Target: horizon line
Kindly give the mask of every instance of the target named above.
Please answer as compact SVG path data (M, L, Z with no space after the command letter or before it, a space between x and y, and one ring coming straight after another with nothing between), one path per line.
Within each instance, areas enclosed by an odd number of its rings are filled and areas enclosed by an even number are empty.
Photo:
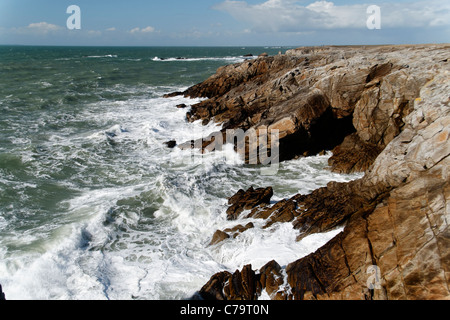
M304 47L300 45L65 45L63 44L59 45L53 44L55 45L41 44L0 44L0 46L18 46L27 47L25 46L32 47L98 47L96 48L103 47L115 47L119 48L124 47L145 48L166 47L180 47L178 48L187 47L201 47L205 48L222 47L226 48L227 47L242 47L251 48L249 47L259 48L263 47L272 48L295 47ZM317 45L320 46L328 46L326 45Z
M426 43L397 43L361 44L332 44L310 45L68 45L60 44L62 45L52 44L0 44L0 47L55 47L78 48L240 48L238 47L247 48L265 48L269 49L286 48L330 47L362 47L391 46L395 46L440 45L450 44L450 42L430 42Z

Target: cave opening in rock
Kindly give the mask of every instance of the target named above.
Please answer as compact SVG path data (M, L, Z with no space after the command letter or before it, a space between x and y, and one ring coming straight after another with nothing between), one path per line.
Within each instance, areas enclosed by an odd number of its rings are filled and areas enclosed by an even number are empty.
M356 132L356 130L353 125L353 116L351 115L340 119L335 116L331 108L328 108L321 117L311 124L309 130L302 129L280 141L280 160L284 161L293 159L299 156L311 156L316 155L323 151L328 151L332 150L343 142L346 137Z

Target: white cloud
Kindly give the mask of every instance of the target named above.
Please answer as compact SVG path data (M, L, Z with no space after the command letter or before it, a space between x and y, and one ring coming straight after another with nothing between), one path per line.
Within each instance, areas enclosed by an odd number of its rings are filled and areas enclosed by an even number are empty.
M365 28L368 16L367 9L371 4L369 0L365 4L337 5L329 1L315 1L305 6L304 1L290 0L267 0L259 4L249 4L243 1L226 0L213 8L229 13L237 20L249 24L254 31L273 32L295 32L330 29ZM446 0L435 0L427 1L421 0L416 2L404 3L395 3L389 2L378 4L381 9L382 28L409 27L407 28L441 26L450 24L450 2Z
M141 29L141 32L144 33L150 33L155 32L155 28L150 26L147 27L143 29Z
M131 34L139 34L152 33L157 32L155 28L151 26L147 26L147 27L140 29L142 28L137 27L131 30L130 31Z
M40 22L38 23L33 23L29 24L26 28L19 28L20 33L21 32L25 32L30 31L36 33L43 34L47 34L51 32L55 32L60 31L64 29L63 27L52 24L45 22Z
M52 36L79 36L98 37L102 35L102 32L97 30L87 30L75 31L69 30L65 27L60 26L52 24L45 22L40 22L36 23L32 23L25 27L13 28L8 29L8 33L15 35L28 36L39 37L51 35Z
M116 28L114 27L110 27L112 28L108 28L105 30L111 32L116 31Z
M87 32L88 36L93 36L98 37L102 35L102 32L97 30L88 30Z

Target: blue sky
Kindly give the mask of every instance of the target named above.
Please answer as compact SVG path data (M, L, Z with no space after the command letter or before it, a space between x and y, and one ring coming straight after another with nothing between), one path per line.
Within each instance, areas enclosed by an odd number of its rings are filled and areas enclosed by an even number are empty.
M206 0L129 0L125 1L105 0L0 0L0 44L59 45L176 46L239 46L243 45L266 46L287 46L340 44L372 44L435 43L450 42L450 0L401 0L393 1L381 0ZM81 10L81 30L69 30L65 24L70 15L65 12L70 5L78 5ZM366 9L371 5L377 5L381 10L381 29L368 30L366 23L370 16Z

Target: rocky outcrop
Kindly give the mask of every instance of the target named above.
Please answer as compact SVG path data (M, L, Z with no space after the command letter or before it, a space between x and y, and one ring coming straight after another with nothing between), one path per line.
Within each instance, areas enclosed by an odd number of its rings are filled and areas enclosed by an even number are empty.
M236 220L239 215L245 210L249 210L260 206L266 204L270 204L270 200L273 195L273 187L264 188L260 188L256 190L252 187L246 191L240 190L233 196L229 199L228 203L230 206L227 211L227 220Z
M275 57L260 57L253 61L221 68L215 76L183 93L188 96L210 98L190 108L188 120L216 121L223 124L224 130L232 128L252 129L278 129L280 133L280 160L310 155L323 150L333 150L329 163L331 169L338 172L365 172L364 178L348 183L332 183L307 195L296 195L273 204L269 202L273 194L267 189L240 191L230 199L228 217L241 223L235 228L217 231L211 245L220 245L221 241L232 238L254 226L243 226L248 218L265 220L265 229L275 223L290 223L299 232L298 241L309 235L344 226L344 231L317 251L284 267L273 261L257 271L248 266L234 273L224 272L215 275L199 292L204 299L257 299L264 291L273 299L450 299L450 232L448 226L450 218L450 140L450 68L448 64L450 45L418 45L410 46L334 47L300 48Z
M333 183L306 196L298 195L287 201L276 210L289 208L285 203L296 202L289 209L293 216L293 227L300 230L299 240L309 234L328 230L345 223L344 231L316 252L285 267L285 280L281 283L280 271L275 272L271 283L276 279L276 289L261 280L266 272L265 267L255 274L253 287L267 290L272 298L281 299L449 299L450 237L450 231L448 227L450 207L450 142L450 72L444 69L436 72L434 78L424 85L413 105L413 109L405 119L404 130L384 149L362 179L347 183ZM372 279L378 280L371 286Z
M404 119L410 112L422 86L434 77L436 70L447 64L448 45L425 45L421 46L386 46L302 48L288 51L285 55L264 56L238 64L218 68L217 73L204 82L194 86L181 93L189 97L202 97L207 99L192 106L186 115L189 121L217 122L223 125L222 131L239 128L245 130L252 128L256 131L278 129L280 133L280 160L292 159L299 156L316 154L324 150L335 150L330 164L335 171L346 173L368 169L378 155L404 128ZM204 149L207 145L211 142L202 145Z

